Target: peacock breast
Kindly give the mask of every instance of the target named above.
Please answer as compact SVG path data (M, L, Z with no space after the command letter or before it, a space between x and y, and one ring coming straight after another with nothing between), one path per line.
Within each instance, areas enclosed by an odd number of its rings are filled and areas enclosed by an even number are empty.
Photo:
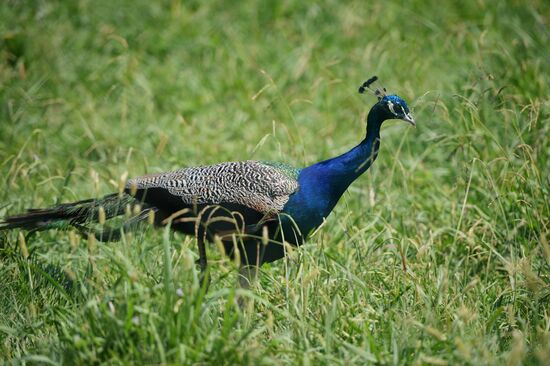
M298 191L292 194L283 209L282 213L290 218L291 223L298 226L302 235L306 236L316 229L331 212L338 200L339 196L335 191L333 185L327 177L315 169L305 168L300 173L298 178L299 186Z

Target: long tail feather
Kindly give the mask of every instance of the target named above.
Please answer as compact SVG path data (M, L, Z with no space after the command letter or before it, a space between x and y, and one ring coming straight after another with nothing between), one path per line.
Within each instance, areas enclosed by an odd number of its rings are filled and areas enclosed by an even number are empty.
M78 224L93 220L97 220L99 216L100 208L104 210L106 219L121 215L125 212L127 204L138 203L132 196L125 194L121 196L117 194L111 194L99 199L90 199L69 203L61 204L50 208L36 209L30 209L25 213L6 217L0 224L0 230L20 228L26 230L45 230L55 228L66 228L73 224Z
M152 207L144 209L139 213L123 222L120 226L114 227L105 226L100 230L94 230L94 229L80 224L74 223L72 224L84 235L91 234L95 236L96 240L103 242L113 242L120 241L123 232L127 233L135 231L142 225L148 222L152 213L158 212L157 208Z

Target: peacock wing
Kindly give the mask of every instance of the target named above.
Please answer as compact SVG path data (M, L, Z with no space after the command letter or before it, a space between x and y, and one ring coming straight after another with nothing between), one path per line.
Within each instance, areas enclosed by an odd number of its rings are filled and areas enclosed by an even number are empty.
M281 211L292 193L298 190L297 170L285 165L266 162L252 161L244 161L242 162L228 162L214 165L185 168L169 172L147 175L131 179L125 184L128 190L136 189L140 190L155 189L164 189L172 195L180 198L185 204L204 204L213 205L225 203L240 204L266 215L271 215Z

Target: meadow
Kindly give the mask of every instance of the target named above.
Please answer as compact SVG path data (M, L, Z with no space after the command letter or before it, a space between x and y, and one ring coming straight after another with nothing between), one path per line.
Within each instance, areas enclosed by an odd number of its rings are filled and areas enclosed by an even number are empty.
M251 290L236 289L237 266L214 246L209 247L213 280L208 293L199 287L195 239L152 227L125 236L123 242L102 244L68 231L41 232L26 238L17 232L0 232L0 364L74 364L423 365L544 365L550 361L550 3L546 1L407 1L385 2L347 1L196 1L6 1L0 2L0 217L33 208L115 192L124 177L225 161L255 159L281 161L300 167L343 153L363 139L366 114L377 99L356 93L360 83L377 74L383 87L407 99L417 122L416 130L398 120L384 123L379 159L347 192L322 228L305 245L291 252L288 259L262 267L258 282ZM235 302L237 295L247 300L242 309Z

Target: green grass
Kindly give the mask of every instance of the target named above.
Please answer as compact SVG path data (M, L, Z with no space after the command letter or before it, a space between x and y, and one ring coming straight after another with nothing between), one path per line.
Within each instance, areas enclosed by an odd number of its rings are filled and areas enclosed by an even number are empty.
M211 246L213 282L207 294L198 287L194 239L152 228L129 236L122 243L99 244L63 231L43 232L25 241L31 256L25 260L15 231L0 238L0 362L19 364L269 364L362 364L399 365L420 364L521 365L543 364L550 359L550 205L549 201L550 143L550 4L546 1L424 2L354 2L328 1L312 6L300 1L241 1L230 5L222 1L7 1L0 2L0 215L115 192L121 177L230 160L268 159L304 166L346 151L363 137L366 113L375 100L355 92L362 81L376 73L387 88L408 100L419 126L416 130L394 120L383 125L380 159L346 193L324 227L289 259L263 267L257 287L240 295L249 298L246 311L235 305L236 266Z

